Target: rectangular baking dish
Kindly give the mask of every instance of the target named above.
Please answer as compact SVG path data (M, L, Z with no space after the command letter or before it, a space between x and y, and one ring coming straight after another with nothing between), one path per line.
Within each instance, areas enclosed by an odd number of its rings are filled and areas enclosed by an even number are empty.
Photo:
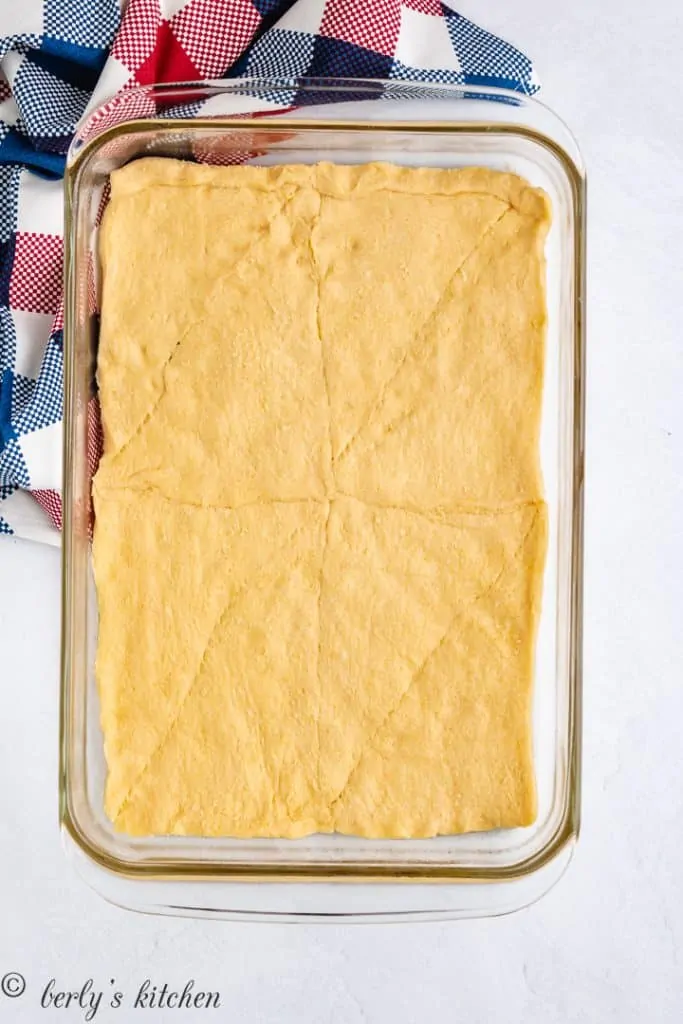
M63 599L60 805L65 844L89 882L109 899L131 908L168 913L274 919L359 919L469 916L505 912L537 899L560 876L571 856L579 828L583 473L584 445L584 328L585 178L578 147L561 121L537 101L505 91L375 82L243 81L143 88L124 93L92 113L81 126L69 152L66 180L66 264ZM171 837L131 838L114 832L103 811L105 768L94 667L97 632L97 604L90 563L90 481L96 465L97 407L94 378L98 336L97 299L97 232L110 172L136 158L151 155L224 163L241 162L247 154L252 162L268 164L327 161L358 164L379 159L414 166L483 166L516 172L547 191L554 211L547 246L548 332L541 449L550 531L536 662L534 698L534 746L539 805L537 821L532 827L424 840L369 840L335 835L283 841Z

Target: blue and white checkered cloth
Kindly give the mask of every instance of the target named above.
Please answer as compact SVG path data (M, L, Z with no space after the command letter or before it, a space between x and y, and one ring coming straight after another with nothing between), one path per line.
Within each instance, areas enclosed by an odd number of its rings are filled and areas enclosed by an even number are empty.
M530 61L514 47L470 22L440 0L127 0L0 0L0 137L0 532L58 543L61 516L62 325L61 304L62 237L62 175L66 152L76 124L88 109L121 90L137 84L240 76L387 79L505 87L529 95L539 88Z

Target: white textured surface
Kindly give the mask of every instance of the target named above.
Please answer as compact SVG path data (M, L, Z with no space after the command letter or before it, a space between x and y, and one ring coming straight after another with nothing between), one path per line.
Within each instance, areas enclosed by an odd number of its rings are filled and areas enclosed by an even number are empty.
M56 790L59 557L54 549L0 540L0 781L0 976L12 969L27 975L28 993L11 1003L0 996L0 1022L10 1024L47 1020L83 1020L81 1010L40 1011L37 992L52 975L65 987L79 987L90 976L106 987L111 977L128 992L145 977L180 985L188 978L222 993L222 1010L149 1014L149 1020L217 1019L238 1022L385 1022L465 1021L469 1024L629 1024L679 1022L683 1017L683 759L680 736L683 708L683 349L681 338L681 236L683 225L683 117L677 68L683 48L683 25L678 0L641 5L631 0L517 0L513 10L507 0L467 1L459 9L513 39L536 58L546 101L565 117L579 138L589 169L589 364L583 833L574 863L558 887L536 906L506 919L438 925L339 927L237 925L142 918L111 908L86 889L63 860L58 834ZM101 1009L95 1020L129 1021L129 1014Z

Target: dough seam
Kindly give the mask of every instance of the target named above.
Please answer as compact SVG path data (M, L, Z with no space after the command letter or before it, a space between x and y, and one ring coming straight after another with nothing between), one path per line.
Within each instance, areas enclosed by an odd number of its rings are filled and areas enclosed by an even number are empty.
M531 220L538 220L536 216L523 210L521 206L511 201L509 197L492 191L468 189L451 193L445 192L419 192L405 189L382 187L373 191L393 195L412 196L422 198L438 198L451 199L465 197L492 198L498 200L510 209ZM355 198L353 194L341 195L331 194L334 198L345 201Z
M187 339L190 334L205 323L207 316L200 317L186 328L156 373L161 379L161 389L149 410L142 418L127 440L120 445L116 450L107 454L107 460L110 464L119 459L142 432L156 413L168 390L168 384L166 378L166 373L169 366L176 357L180 348ZM253 239L240 254L238 258L230 268L233 272L238 262L247 258L269 233L273 225L279 217L284 215L288 207L296 196L301 190L301 186L295 186L291 195L287 196L273 216L268 219ZM139 193L127 193L117 201L121 202L131 194ZM106 272L106 259L103 259L103 271ZM149 186L148 189L157 186Z
M93 484L93 493L103 500L122 503L131 498L156 501L178 508L191 508L204 511L238 512L248 508L304 504L325 505L339 497L354 501L366 507L386 511L404 512L412 516L422 518L436 525L451 526L449 519L453 517L503 517L521 509L539 505L544 500L537 498L520 500L501 504L479 505L459 503L422 508L408 504L398 504L366 499L342 490L335 490L334 496L322 498L305 495L289 498L273 498L249 501L236 505L211 504L171 498L155 487L149 486L134 487L129 484L119 486L95 480Z
M353 766L341 791L330 804L329 810L334 822L334 810L345 794L352 782L354 776L360 767L367 753L373 746L380 734L391 720L398 712L416 683L419 681L429 663L438 653L446 642L463 611L462 607L458 606L438 644L431 650L411 677L406 687L396 703L389 711L365 743L360 755ZM495 589L501 579L518 558L534 528L538 519L538 510L512 557L504 563L492 582L478 595L466 604L468 610L485 598Z
M330 499L306 495L302 497L257 499L248 501L235 505L204 503L178 499L170 497L154 486L146 485L136 487L127 483L120 486L95 480L93 484L93 492L105 500L118 501L124 501L126 497L146 498L158 501L177 508L192 508L208 511L236 512L253 507L269 507L275 505L313 504L324 505Z
M501 516L506 515L527 507L537 506L543 500L538 498L526 499L501 504L481 505L470 504L463 502L422 508L408 504L398 504L360 498L356 495L340 490L336 495L359 503L369 508L374 508L386 511L399 511L418 517L423 518L437 525L446 526L452 525L449 521L450 517L463 516L474 517Z
M167 374L168 367L176 356L181 346L191 332L202 325L205 318L200 318L185 330L158 371L161 379L161 388L151 407L145 414L128 439L114 452L108 455L108 461L112 463L122 457L130 446L142 432L154 416L168 391Z
M314 188L318 200L317 211L309 227L306 240L315 290L315 327L319 349L321 353L321 373L328 413L328 446L330 457L329 467L333 492L336 488L332 455L332 401L330 395L330 386L321 313L321 268L318 264L313 243L313 236L323 210L323 196ZM322 743L321 736L321 709L323 697L323 681L321 676L323 604L323 587L325 579L325 558L327 553L329 540L330 518L332 514L332 496L329 496L327 513L323 533L323 550L321 554L321 572L319 576L317 594L317 658L315 668L315 680L317 707L315 711L315 779L318 790L321 786Z
M217 617L209 633L196 670L176 709L171 715L163 736L154 748L113 815L114 819L118 818L130 802L156 757L161 753L180 719L197 682L200 678L210 649L226 617L247 589L265 581L272 582L282 577L282 573L270 573L266 572L244 582L235 592ZM282 549L286 548L298 534L302 532L303 527L297 527L287 537Z
M389 378L382 386L380 392L371 405L358 428L339 453L333 457L333 463L339 462L347 456L355 442L359 439L384 404L388 390L397 378L403 367L411 356L420 354L429 341L429 331L446 301L456 280L462 273L465 266L476 254L489 236L512 208L508 203L506 207L488 226L452 274L418 333L411 341L397 366Z

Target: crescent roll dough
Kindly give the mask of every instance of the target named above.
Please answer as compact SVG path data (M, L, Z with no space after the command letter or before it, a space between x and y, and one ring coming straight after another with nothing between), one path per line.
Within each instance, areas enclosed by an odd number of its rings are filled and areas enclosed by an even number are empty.
M100 238L103 284L98 376L105 449L93 486L96 516L94 558L100 618L97 667L108 774L105 809L116 829L132 834L281 837L336 831L368 837L418 837L530 824L536 813L531 726L532 681L547 532L539 453L546 311L544 245L551 213L545 195L513 175L482 169L410 169L384 164L358 166L210 167L166 159L143 159L114 172Z

